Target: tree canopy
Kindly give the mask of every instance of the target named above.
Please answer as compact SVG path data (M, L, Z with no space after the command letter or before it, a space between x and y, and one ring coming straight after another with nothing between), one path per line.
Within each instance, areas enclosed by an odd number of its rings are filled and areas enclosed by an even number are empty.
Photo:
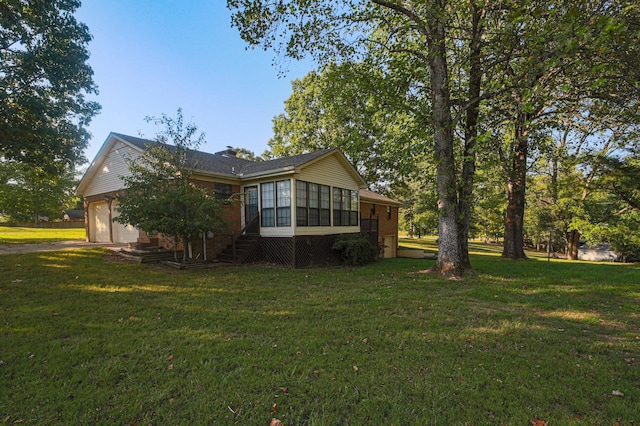
M279 157L328 148L340 148L367 182L376 187L385 189L400 184L418 169L419 158L424 155L424 145L430 142L429 131L418 116L420 110L418 106L419 100L412 97L403 86L405 82L396 75L386 72L372 64L364 62L346 62L341 64L330 64L321 71L312 71L301 79L292 81L292 94L285 102L285 111L273 119L274 135L269 143L273 156ZM402 161L409 157L413 161Z
M228 5L234 12L232 21L244 39L251 44L274 49L279 53L295 58L310 54L324 65L336 61L357 60L369 62L384 72L402 76L403 97L409 95L413 97L422 128L432 134L433 146L430 150L437 173L437 182L439 221L439 247L436 271L444 275L456 277L469 267L467 243L469 194L472 187L476 120L476 114L468 115L466 143L460 149L455 143L454 130L461 117L478 107L478 77L457 79L449 67L454 63L452 50L461 52L461 57L470 58L466 52L476 51L482 28L479 24L483 9L472 2L461 1L450 4L441 1L427 2L402 2L379 0L366 1L312 2L294 0L272 3L248 0L229 0ZM456 93L471 97L459 100L457 113L452 100L452 84L456 82L463 82ZM479 19L468 20L469 15L458 14L458 9L468 11ZM459 62L461 67L469 66L470 61Z
M376 169L384 157L374 146L397 149L402 138L391 138L388 123L404 115L415 127L405 126L409 149L396 158L399 168L415 159L409 153L418 152L436 172L439 248L436 271L455 277L470 267L467 244L476 198L473 191L479 158L499 164L507 200L504 225L504 258L524 258L526 190L527 178L538 158L548 151L549 136L578 105L584 112L600 101L610 104L633 120L638 98L623 95L637 93L637 72L632 70L637 49L639 8L636 2L523 0L492 2L468 0L441 1L349 0L334 2L228 0L233 23L247 42L295 59L310 54L320 63L321 69L294 84L294 93L285 106L285 113L274 120L273 150L298 149L302 145L337 143L348 153L351 147ZM351 72L352 80L342 80L335 91L336 69L351 70L361 68L361 75ZM496 217L499 196L483 205ZM574 161L575 173L589 169L589 163ZM395 81L396 92L388 91L385 81ZM589 120L606 119L594 113L586 113ZM426 188L426 178L416 184L415 188ZM350 106L342 99L354 92ZM412 128L423 129L418 138Z
M31 222L38 225L42 217L47 217L51 220L61 219L63 210L77 208L78 198L74 196L73 191L76 183L72 170L65 173L51 173L44 169L35 166L27 165L13 161L1 161L0 166L0 219L7 222Z
M87 99L88 95L97 93L92 70L88 64L89 52L87 47L91 37L87 26L77 21L73 14L80 5L80 0L55 0L45 1L3 0L0 4L0 155L6 159L49 169L65 170L67 166L81 162L89 137L86 127L90 120L100 109L97 103Z

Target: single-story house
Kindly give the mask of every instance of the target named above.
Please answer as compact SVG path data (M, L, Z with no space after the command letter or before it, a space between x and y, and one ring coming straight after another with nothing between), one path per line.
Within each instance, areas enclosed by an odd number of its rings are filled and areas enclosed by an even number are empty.
M85 218L85 214L84 210L74 209L70 209L68 210L64 210L63 213L63 220L66 222L83 222Z
M366 190L367 185L354 167L338 149L330 149L260 162L237 157L235 152L228 149L214 154L194 151L197 166L192 177L198 184L210 187L219 196L239 201L225 206L226 218L230 231L228 235L203 235L201 242L187 248L192 257L213 258L242 263L263 260L295 267L328 262L333 255L331 248L338 234L361 232L361 225L382 245L397 246L397 223L399 203ZM76 192L84 196L86 239L90 242L143 243L159 241L160 245L166 246L171 243L156 235L149 235L129 225L125 226L112 221L118 214L118 194L125 190L122 177L130 175L128 160L142 155L149 146L158 142L111 132L78 185ZM381 254L386 257L394 257L394 250L384 250Z

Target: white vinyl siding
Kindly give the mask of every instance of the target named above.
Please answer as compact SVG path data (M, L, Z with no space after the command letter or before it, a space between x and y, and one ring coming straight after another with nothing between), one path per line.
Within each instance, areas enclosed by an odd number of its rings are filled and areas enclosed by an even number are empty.
M346 165L334 155L325 158L301 169L301 173L295 179L310 182L348 189L359 190L359 183L349 171Z
M99 167L83 194L86 197L94 195L108 193L122 189L124 185L121 176L131 176L127 160L128 158L135 159L141 154L139 152L120 142L117 142Z

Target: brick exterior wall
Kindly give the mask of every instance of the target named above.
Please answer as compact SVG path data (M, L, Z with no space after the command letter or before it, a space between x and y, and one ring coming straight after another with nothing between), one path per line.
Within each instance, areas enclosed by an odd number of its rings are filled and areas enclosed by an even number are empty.
M396 206L390 206L382 204L378 204L367 201L361 201L360 208L361 219L378 219L378 244L380 247L381 253L384 253L384 236L394 236L397 244L398 238L399 208ZM375 211L372 215L372 208L375 204ZM367 231L364 228L363 231Z
M226 246L232 242L232 235L239 232L242 228L241 217L241 198L239 185L232 185L232 194L234 194L229 205L223 206L224 216L224 220L229 228L222 233L206 239L206 253L207 259L214 259ZM161 234L149 235L146 232L139 230L138 244L143 245L155 245L172 250L175 244L173 238L165 236ZM89 240L90 231L89 212L89 203L105 201L105 198L116 197L121 191L87 197L84 199L86 240ZM203 244L202 240L192 242L192 254L193 258L204 258ZM195 181L197 184L213 190L215 183L206 181ZM177 248L182 251L183 247L180 243Z

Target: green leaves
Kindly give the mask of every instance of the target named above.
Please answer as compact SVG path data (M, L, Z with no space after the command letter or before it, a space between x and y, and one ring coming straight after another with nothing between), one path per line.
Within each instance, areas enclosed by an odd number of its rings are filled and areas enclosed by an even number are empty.
M98 104L86 99L85 95L97 93L97 89L93 81L93 72L87 62L89 55L87 47L91 37L86 26L76 21L73 14L80 5L80 1L66 0L56 0L44 2L24 2L16 0L6 0L0 6L0 116L0 155L12 160L45 168L49 171L61 171L66 167L83 161L83 153L89 138L85 127L100 108Z
M195 137L198 128L192 123L184 124L181 108L178 110L176 119L164 115L159 118L148 118L164 127L157 137L157 143L149 144L147 151L136 160L128 161L131 175L123 178L127 191L118 197L119 203L119 216L113 219L120 223L132 225L149 233L156 231L186 243L197 234L212 231L218 232L226 227L223 219L222 204L216 198L214 193L193 180L193 171L197 166L192 157L192 149L204 141L204 134Z
M0 160L0 217L6 222L33 222L37 224L40 216L46 216L52 220L61 218L63 209L74 208L77 201L73 194L73 189L76 183L73 178L73 173L68 172L62 173L54 173L40 167L22 164L14 161Z

